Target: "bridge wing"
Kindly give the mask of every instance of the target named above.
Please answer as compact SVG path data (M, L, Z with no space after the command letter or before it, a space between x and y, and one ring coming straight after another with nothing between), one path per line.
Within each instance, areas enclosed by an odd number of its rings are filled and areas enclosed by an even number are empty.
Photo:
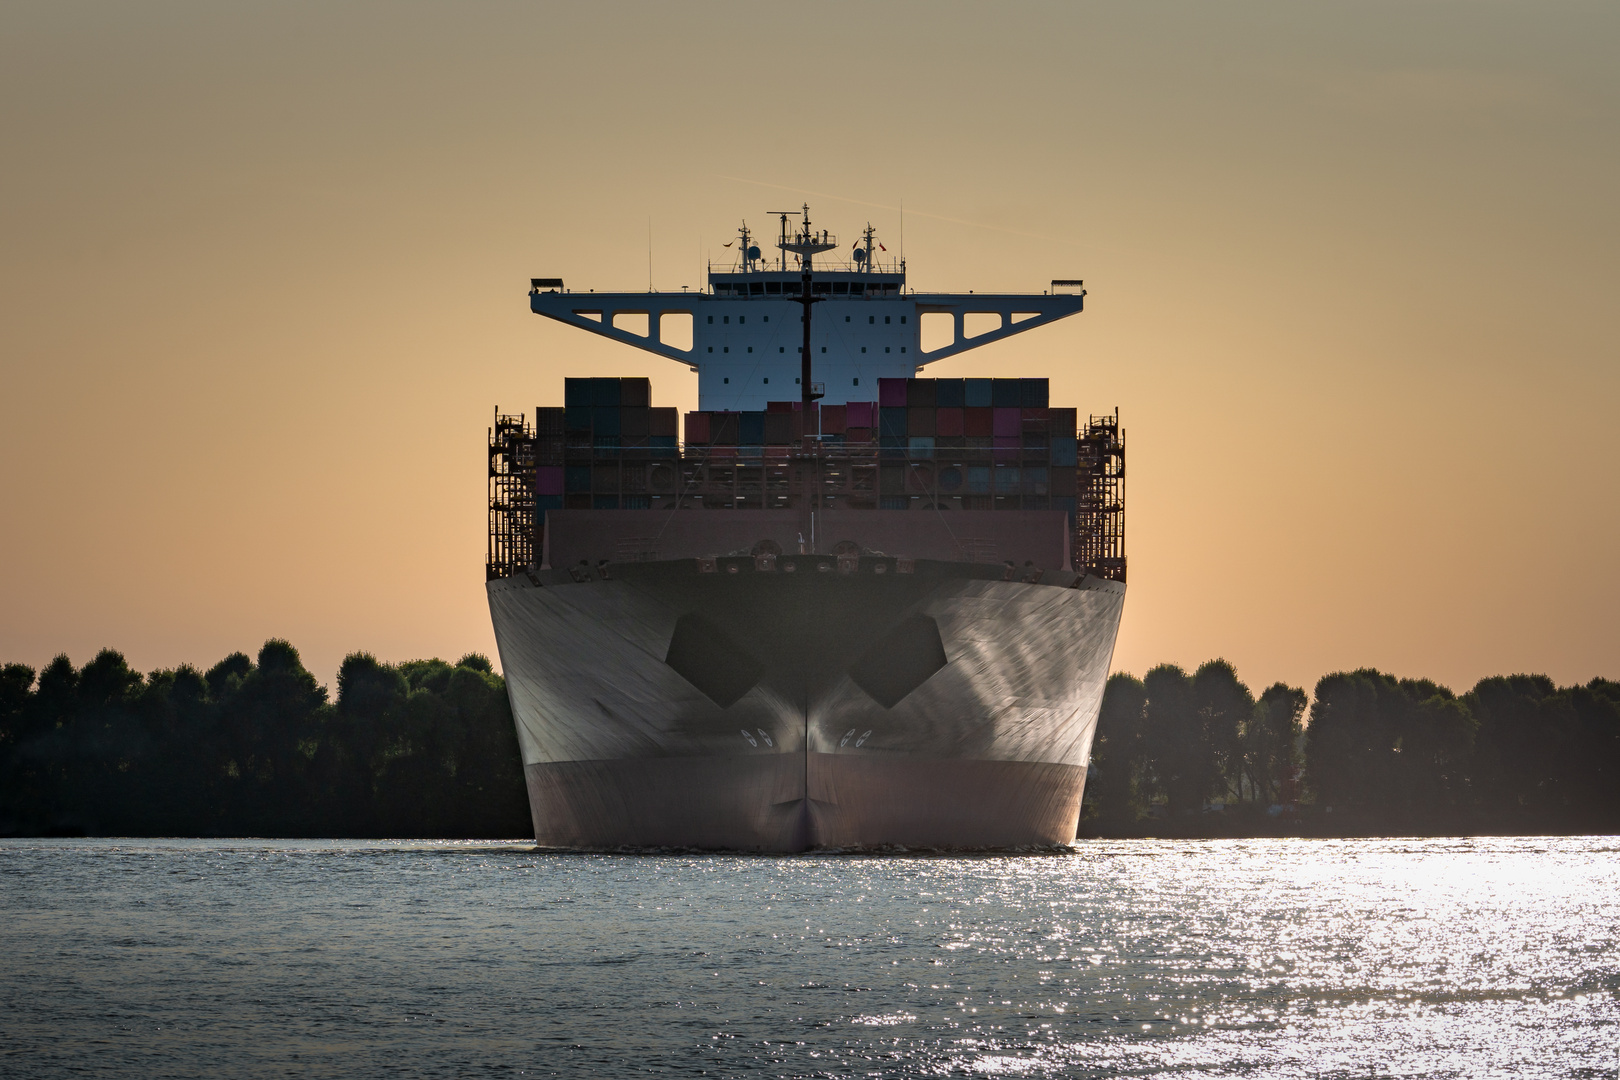
M696 348L680 349L661 341L661 317L666 314L695 315L695 302L702 299L702 294L670 293L574 293L559 291L542 291L538 287L530 293L531 311L606 338L688 364L693 362ZM615 325L616 317L631 315L646 316L647 333L643 335Z
M919 319L929 314L948 314L952 316L954 331L952 343L924 353L919 349L919 363L926 364L1041 326L1083 311L1084 290L1074 294L1009 295L913 294ZM968 338L964 330L965 315L989 314L1000 316L1000 326Z

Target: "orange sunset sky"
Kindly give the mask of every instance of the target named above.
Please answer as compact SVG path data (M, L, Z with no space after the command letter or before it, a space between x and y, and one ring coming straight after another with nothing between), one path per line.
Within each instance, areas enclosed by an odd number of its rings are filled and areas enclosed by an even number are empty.
M576 288L644 289L666 289L694 286L741 220L769 230L768 210L809 200L816 222L850 238L869 220L898 252L921 290L1038 291L1054 276L1087 280L1085 314L929 368L928 373L1050 376L1054 402L1121 414L1129 436L1129 590L1116 670L1226 656L1253 687L1367 665L1465 688L1484 675L1536 670L1565 683L1620 671L1620 6L1610 3L701 4L12 3L0 7L0 657L34 664L116 646L140 669L212 661L282 635L325 682L349 650L393 660L494 650L483 591L485 434L493 412L560 403L564 375L650 375L656 404L696 407L696 379L683 366L581 334L527 312L527 278L559 274Z

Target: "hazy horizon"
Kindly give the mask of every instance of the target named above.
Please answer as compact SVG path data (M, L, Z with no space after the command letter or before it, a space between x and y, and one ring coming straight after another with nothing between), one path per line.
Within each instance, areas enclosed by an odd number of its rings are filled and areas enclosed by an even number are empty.
M107 645L144 670L214 660L283 636L329 685L344 653L364 649L388 661L495 651L484 598L485 434L493 413L560 403L564 375L650 376L655 404L696 407L696 377L679 364L594 338L528 313L527 279L558 274L578 289L641 289L656 288L695 287L741 221L768 232L768 211L809 201L816 222L850 238L869 220L892 252L903 250L918 289L1037 292L1053 277L1086 279L1085 314L929 367L924 374L1049 376L1054 404L1120 413L1128 435L1128 594L1115 671L1226 657L1253 688L1368 665L1465 689L1485 675L1542 671L1562 684L1620 675L1620 334L1613 311L1620 280L1620 9L1604 4L1135 5L822 4L808 21L795 6L12 4L0 11L0 133L4 134L0 440L0 661L85 660Z

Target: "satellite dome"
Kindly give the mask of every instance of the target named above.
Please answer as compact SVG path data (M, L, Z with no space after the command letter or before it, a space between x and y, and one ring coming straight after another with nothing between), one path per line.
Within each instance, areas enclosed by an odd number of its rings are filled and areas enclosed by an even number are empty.
M761 249L757 246L749 246L746 250L746 257L750 260L756 260L761 258Z
M853 253L853 258L856 263L864 263L867 257L867 254L865 250L857 248Z

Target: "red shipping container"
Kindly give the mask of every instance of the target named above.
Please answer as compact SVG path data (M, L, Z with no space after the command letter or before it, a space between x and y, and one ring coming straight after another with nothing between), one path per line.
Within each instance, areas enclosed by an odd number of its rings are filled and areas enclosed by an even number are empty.
M967 436L990 437L994 434L993 411L990 407L968 407L963 410L963 434Z
M1021 410L1014 408L995 408L993 412L993 434L998 438L998 445L1001 438L1010 437L1017 438L1021 433Z
M870 443L872 439L872 429L868 427L852 427L846 427L845 436L846 443Z
M938 408L936 415L936 436L961 436L965 434L964 427L964 408Z
M846 405L827 405L821 409L821 433L826 434L842 434L846 431L847 423Z
M771 401L767 403L766 413L774 413L791 412L800 408L801 402Z
M686 437L685 441L689 444L700 445L710 443L711 429L709 413L693 411L686 414Z
M657 407L649 410L649 435L656 437L674 437L678 435L678 410L674 407Z
M846 405L846 423L848 427L872 428L877 426L876 405L870 402L851 402Z
M907 379L879 378L879 404L883 407L903 407L907 405Z
M560 466L541 466L537 468L536 495L564 495L564 468Z

